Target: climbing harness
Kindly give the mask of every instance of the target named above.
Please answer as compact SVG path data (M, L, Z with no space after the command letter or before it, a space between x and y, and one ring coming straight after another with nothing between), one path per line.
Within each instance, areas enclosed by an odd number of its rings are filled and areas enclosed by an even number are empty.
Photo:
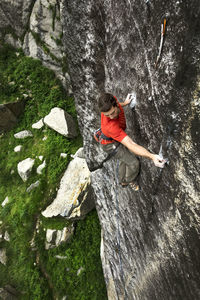
M165 17L162 25L161 23L161 37L159 51L155 64L155 68L157 68L158 63L160 59L161 54L163 47L164 36L166 31L166 23L167 19Z
M98 128L94 133L94 137L96 141L102 144L114 143L114 139L110 138L112 137L106 137L108 136L104 135L101 129L102 128Z

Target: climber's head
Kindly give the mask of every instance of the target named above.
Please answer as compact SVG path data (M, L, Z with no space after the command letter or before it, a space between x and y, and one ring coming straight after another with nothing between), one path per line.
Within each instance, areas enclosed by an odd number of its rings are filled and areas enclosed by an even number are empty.
M100 110L103 114L111 119L114 119L118 117L119 111L116 99L112 94L106 93L102 93L98 100L98 105Z

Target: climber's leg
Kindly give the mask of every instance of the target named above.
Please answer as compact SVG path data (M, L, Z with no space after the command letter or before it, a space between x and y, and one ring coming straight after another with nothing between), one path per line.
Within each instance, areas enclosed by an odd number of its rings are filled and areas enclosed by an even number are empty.
M120 146L116 154L115 153L115 158L117 158L120 160L119 179L119 183L129 183L134 181L134 180L137 176L139 172L139 161L136 156L125 147L126 146L121 145Z

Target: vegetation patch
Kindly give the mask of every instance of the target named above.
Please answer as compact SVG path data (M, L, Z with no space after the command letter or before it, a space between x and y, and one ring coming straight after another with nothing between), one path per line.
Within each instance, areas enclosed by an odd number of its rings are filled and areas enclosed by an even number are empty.
M81 299L90 300L97 299L101 300L107 299L99 252L100 244L100 228L97 215L95 210L90 213L85 220L74 222L75 231L74 235L69 243L65 243L54 249L45 250L46 229L61 229L72 223L62 218L46 219L40 214L52 201L55 196L59 182L71 158L70 154L74 154L82 145L81 135L72 140L65 137L46 127L39 130L32 129L32 124L47 115L53 107L59 107L65 110L76 119L76 113L73 98L67 96L65 91L53 72L42 66L41 62L25 56L21 51L17 51L8 46L0 49L0 104L12 101L23 100L26 96L26 105L24 114L20 119L16 128L0 137L1 150L0 155L0 204L7 196L9 200L5 207L0 206L0 230L9 233L10 241L0 241L0 248L6 248L8 260L6 266L0 263L0 288L10 283L20 294L20 299L62 299L65 295L69 300ZM36 160L30 178L24 183L17 172L17 163L29 157ZM15 139L13 134L26 129L32 131L33 136L22 140ZM36 174L36 168L41 164L40 155L46 160L46 166L41 175ZM40 185L35 189L28 193L27 188L39 179ZM14 152L14 148L19 144L23 146L21 152ZM35 234L35 248L31 248L31 240ZM67 154L66 158L59 156L62 152ZM65 257L60 259L56 257L57 255ZM36 223L40 224L36 231Z

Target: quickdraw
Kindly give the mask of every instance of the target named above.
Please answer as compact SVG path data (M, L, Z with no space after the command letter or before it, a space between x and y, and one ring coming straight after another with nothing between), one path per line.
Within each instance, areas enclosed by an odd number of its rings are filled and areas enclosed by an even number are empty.
M158 63L160 59L161 54L163 47L164 36L166 31L166 26L167 20L165 17L162 25L161 23L161 37L159 51L155 64L155 68L157 68Z

